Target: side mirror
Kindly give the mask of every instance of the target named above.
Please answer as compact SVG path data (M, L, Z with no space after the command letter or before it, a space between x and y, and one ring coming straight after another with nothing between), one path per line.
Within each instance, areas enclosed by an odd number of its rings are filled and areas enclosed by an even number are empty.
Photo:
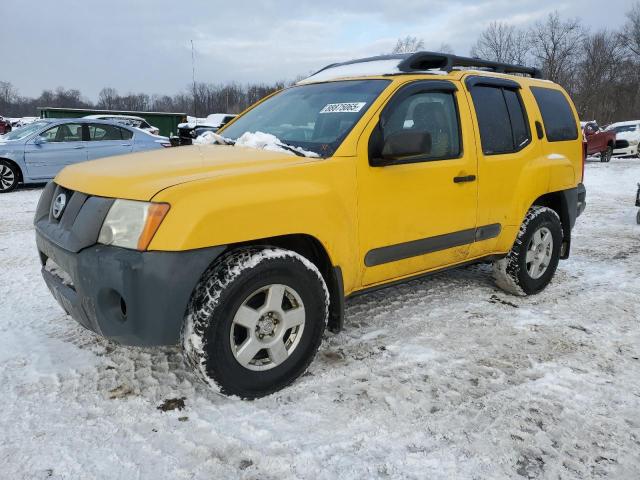
M45 137L39 136L37 136L34 140L34 144L36 145L40 145L48 143L48 141Z
M370 166L385 166L400 163L409 157L428 154L431 152L431 136L428 132L412 131L400 131L392 134L385 140L379 155L375 155L370 160Z

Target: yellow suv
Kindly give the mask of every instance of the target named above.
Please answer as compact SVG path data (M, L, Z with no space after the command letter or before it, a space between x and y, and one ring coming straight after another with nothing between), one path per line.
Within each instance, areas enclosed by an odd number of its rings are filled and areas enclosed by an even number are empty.
M538 293L551 281L559 260L569 256L572 227L585 206L584 152L576 110L562 87L542 79L536 69L428 52L383 56L330 65L306 79L259 102L215 134L208 134L212 143L105 159L67 167L44 189L35 215L36 236L44 279L60 305L84 327L124 345L183 344L188 359L208 383L226 393L252 399L284 388L304 372L320 345L325 327L338 332L342 327L345 298L416 277L475 262L493 262L497 285L520 296Z

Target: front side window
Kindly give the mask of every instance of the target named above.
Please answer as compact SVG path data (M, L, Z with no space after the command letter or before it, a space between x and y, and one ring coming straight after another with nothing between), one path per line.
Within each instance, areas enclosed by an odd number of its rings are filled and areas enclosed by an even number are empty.
M471 93L476 112L480 133L482 147L484 155L490 155L510 153L518 151L526 146L531 139L525 111L517 91L513 89L493 86L478 85L471 88Z
M541 113L548 141L552 142L561 141L574 140L578 138L578 131L576 121L570 106L562 91L541 87L530 87L535 98Z
M39 135L44 138L49 142L55 143L58 142L71 142L82 141L82 124L61 124L47 130Z
M219 133L225 137L235 140L245 133L263 132L276 136L281 142L317 153L323 157L332 155L357 122L390 82L386 80L351 80L294 86L277 93L235 120Z
M416 132L427 134L430 139L430 147L420 156L420 160L446 159L458 157L461 151L457 111L453 92L426 91L409 96L396 105L384 125L383 136L385 141L392 135L402 132Z

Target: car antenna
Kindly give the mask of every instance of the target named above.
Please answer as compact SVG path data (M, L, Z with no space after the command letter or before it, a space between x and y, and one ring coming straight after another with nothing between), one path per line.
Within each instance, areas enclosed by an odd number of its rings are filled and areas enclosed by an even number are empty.
M196 120L196 126L197 124L197 102L196 91L195 68L195 53L194 44L193 40L191 40L192 58L192 74L193 90L194 112L194 116Z

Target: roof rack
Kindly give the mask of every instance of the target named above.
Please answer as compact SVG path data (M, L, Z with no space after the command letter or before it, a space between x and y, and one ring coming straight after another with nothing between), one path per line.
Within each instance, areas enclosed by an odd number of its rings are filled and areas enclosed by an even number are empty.
M466 67L486 69L497 73L514 74L523 74L531 76L533 78L542 78L542 72L537 68L491 61L478 58L463 57L450 54L424 51L413 53L384 55L358 59L340 63L336 63L329 65L314 73L312 76L322 71L340 66L350 65L360 63L384 60L400 60L397 67L399 71L404 73L422 71L436 69L450 72L456 67L464 68Z

